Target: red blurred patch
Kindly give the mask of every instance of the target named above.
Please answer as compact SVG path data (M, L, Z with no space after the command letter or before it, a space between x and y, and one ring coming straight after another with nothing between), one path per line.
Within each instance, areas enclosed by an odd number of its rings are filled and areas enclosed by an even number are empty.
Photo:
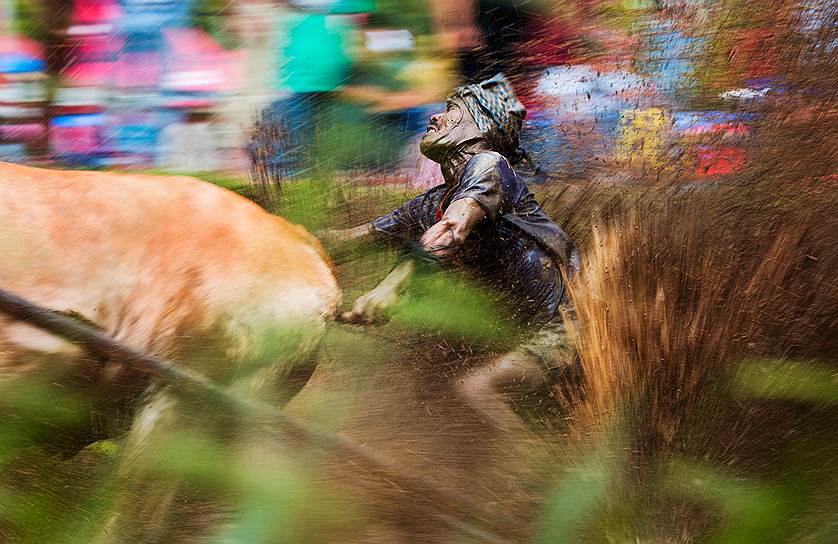
M696 176L702 177L707 176L726 175L738 172L744 169L746 161L746 156L744 148L734 147L722 147L720 148L703 148L698 150L698 165L695 172Z

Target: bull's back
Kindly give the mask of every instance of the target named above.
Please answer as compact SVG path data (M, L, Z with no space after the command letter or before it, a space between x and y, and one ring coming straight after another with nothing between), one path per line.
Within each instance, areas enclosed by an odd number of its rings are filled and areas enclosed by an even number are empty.
M333 273L317 241L304 230L270 214L238 195L188 177L167 177L37 169L0 162L0 286L44 306L82 316L123 342L161 356L183 358L185 346L196 339L214 337L225 361L268 361L315 339L339 302L339 293ZM1 366L14 366L14 350L73 351L71 347L23 325L0 322Z

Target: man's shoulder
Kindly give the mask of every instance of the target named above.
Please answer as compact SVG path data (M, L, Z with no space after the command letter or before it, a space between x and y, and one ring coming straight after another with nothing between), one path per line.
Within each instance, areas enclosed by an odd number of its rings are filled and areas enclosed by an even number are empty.
M504 156L497 152L493 151L485 151L477 154L470 159L467 164L467 167L472 170L479 170L499 168L503 165L509 165L508 161Z
M486 151L478 154L471 158L468 163L464 172L464 177L473 178L480 178L488 175L495 176L507 182L514 180L517 177L507 158L501 154L494 151Z

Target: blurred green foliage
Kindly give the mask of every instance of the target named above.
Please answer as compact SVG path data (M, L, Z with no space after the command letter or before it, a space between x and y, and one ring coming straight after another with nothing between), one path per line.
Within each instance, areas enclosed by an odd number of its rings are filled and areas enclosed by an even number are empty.
M408 29L415 35L431 34L432 29L427 0L376 0L376 9L373 15L374 23L383 27Z
M49 3L44 0L14 0L14 18L12 22L12 29L13 31L33 40L43 40L47 39L51 31L60 23L61 17L55 17L56 14L49 9Z
M540 530L535 541L538 544L572 544L582 541L584 525L601 513L615 478L616 458L609 458L609 443L605 440L600 449L587 456L581 465L570 467L560 472L557 478L558 482L547 498L544 511L539 522Z
M733 377L736 388L742 395L748 397L830 404L838 404L838 373L830 366L816 362L800 362L780 360L749 360L742 363Z
M666 478L669 483L668 491L708 505L721 513L720 523L707 537L706 541L716 544L746 544L756 542L772 543L789 542L793 534L793 521L805 505L805 495L791 482L787 485L773 485L733 475L721 468L680 460L676 460L665 469Z
M623 441L637 439L635 433L626 427L621 431L622 441L617 441L614 434L589 443L568 456L572 459L584 459L584 463L560 471L546 505L537 542L646 542L641 535L651 535L648 541L697 542L710 544L799 543L828 544L838 538L838 445L829 443L823 428L829 428L836 419L836 372L824 363L778 360L748 360L734 366L730 378L730 389L718 402L739 403L741 398L757 402L791 402L809 406L812 417L783 443L782 450L776 451L777 468L769 470L763 467L759 476L684 454L670 454L659 461L642 481L626 477L630 453Z
M451 272L445 274L428 271L413 281L408 296L402 298L396 307L393 316L394 324L414 333L424 331L464 337L473 342L490 341L501 343L512 334L512 323L504 323L502 319L502 308L492 300L490 291Z
M234 35L229 29L230 25L227 16L230 14L232 5L228 0L197 0L193 7L193 19L195 26L204 30L216 40L219 44L228 49L232 49L241 45L237 41Z

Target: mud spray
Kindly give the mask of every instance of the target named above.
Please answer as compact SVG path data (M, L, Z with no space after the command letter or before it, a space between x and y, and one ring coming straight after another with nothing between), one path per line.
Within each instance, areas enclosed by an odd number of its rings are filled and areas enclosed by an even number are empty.
M696 459L763 476L781 457L780 451L794 449L788 439L819 419L817 407L747 398L740 388L759 373L806 369L812 361L835 363L835 309L838 293L830 272L836 264L834 242L837 229L829 201L835 187L823 181L760 187L688 190L683 187L649 191L626 214L594 224L583 272L571 288L580 323L577 339L585 372L584 396L568 408L573 415L572 430L579 441L615 440L624 471L622 491L652 502L660 502L660 469L674 458ZM641 509L655 520L648 525L667 525L664 535L695 534L681 525L693 525L698 517L659 506ZM764 361L768 368L756 364L741 366L745 361Z

